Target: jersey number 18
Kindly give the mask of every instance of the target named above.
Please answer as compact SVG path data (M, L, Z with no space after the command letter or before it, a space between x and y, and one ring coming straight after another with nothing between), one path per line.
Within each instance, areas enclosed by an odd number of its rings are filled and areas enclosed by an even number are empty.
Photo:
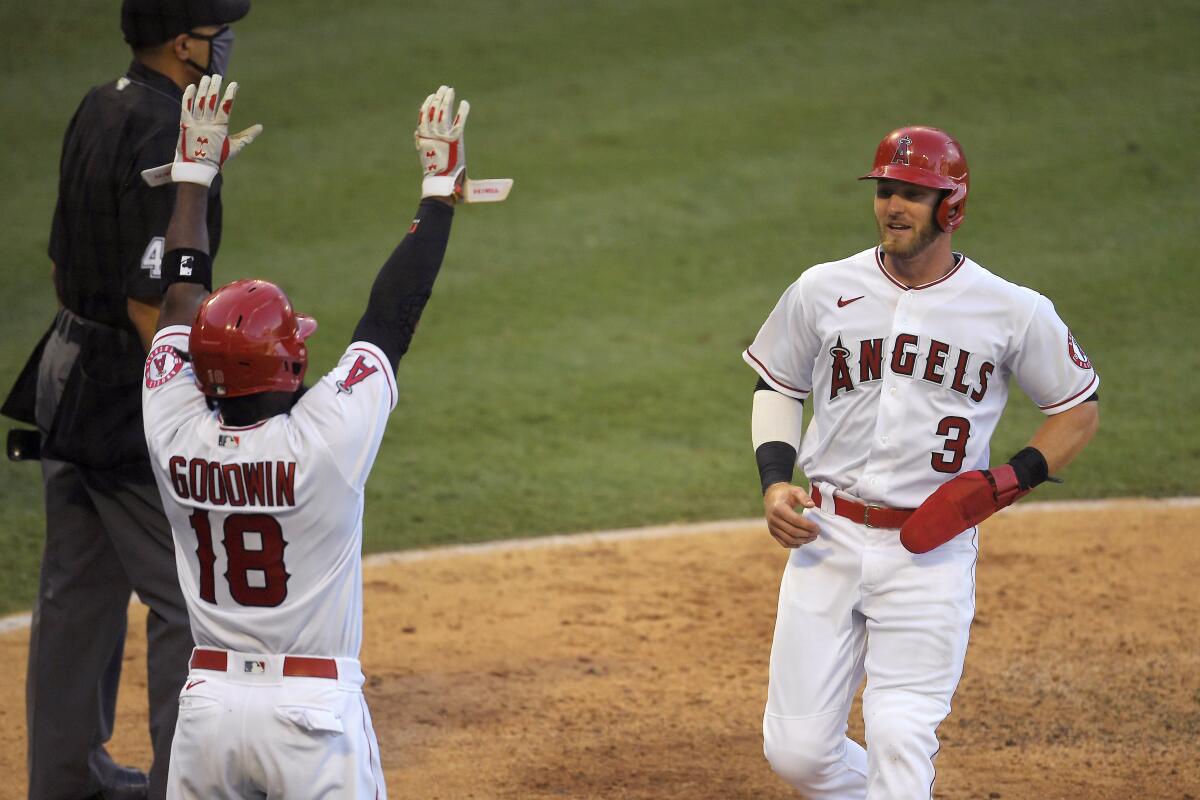
M280 605L287 596L287 581L290 576L285 567L283 557L286 545L279 522L271 515L259 513L234 513L227 516L223 524L224 535L222 541L226 554L227 569L224 574L232 599L242 606L272 607ZM211 528L207 511L198 510L189 516L189 521L197 537L197 554L200 572L199 594L201 599L216 605L215 578L215 554ZM247 547L248 538L257 535L259 548ZM251 575L258 577L257 585L251 585Z

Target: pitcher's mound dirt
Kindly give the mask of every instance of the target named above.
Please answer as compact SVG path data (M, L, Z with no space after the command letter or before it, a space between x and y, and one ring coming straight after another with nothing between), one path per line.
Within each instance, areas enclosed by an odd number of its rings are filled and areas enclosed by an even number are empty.
M689 798L791 798L797 796L773 775L761 754L760 724L778 581L786 555L757 524L702 534L434 557L370 567L366 572L364 669L370 677L367 690L392 795L409 798ZM937 798L1200 799L1200 509L1124 502L1099 511L1019 509L985 525L978 569L977 612L963 680L943 728ZM0 760L6 780L0 796L24 797L24 668L28 631L0 636ZM134 611L116 734L110 748L120 761L146 766L144 643L140 611ZM849 723L852 735L861 739L862 725L857 705Z

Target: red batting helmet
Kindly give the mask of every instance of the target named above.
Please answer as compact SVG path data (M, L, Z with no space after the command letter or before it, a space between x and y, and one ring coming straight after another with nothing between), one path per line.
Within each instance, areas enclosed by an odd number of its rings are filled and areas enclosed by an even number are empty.
M880 143L875 154L873 170L859 179L892 179L948 191L936 210L935 217L940 228L950 233L961 224L965 213L965 204L969 188L969 177L966 159L958 142L946 132L935 128L920 126L898 128L889 134Z
M307 365L307 349L303 341L316 330L317 323L312 317L295 313L285 293L276 285L267 281L247 279L225 285L209 296L200 307L191 330L190 352L197 383L206 395L216 397L234 397L272 391L295 391L300 387Z

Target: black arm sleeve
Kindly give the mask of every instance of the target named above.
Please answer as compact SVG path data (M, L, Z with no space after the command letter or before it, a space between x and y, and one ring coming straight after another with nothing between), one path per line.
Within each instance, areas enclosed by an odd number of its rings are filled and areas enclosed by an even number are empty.
M394 371L408 348L425 305L429 298L447 246L454 209L437 200L422 200L412 227L382 267L373 285L367 307L353 334L353 341L368 341L379 347L391 362Z

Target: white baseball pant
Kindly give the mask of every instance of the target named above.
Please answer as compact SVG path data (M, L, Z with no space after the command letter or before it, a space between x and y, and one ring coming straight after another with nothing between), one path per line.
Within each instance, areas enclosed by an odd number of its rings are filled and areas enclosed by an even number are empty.
M387 800L379 748L361 689L364 678L356 658L325 659L243 653L198 648L193 654L191 671L180 695L179 715L171 752L167 800L213 800L217 798L368 798ZM296 676L329 673L335 669L337 678ZM223 669L198 667L200 661Z
M832 514L833 487L821 486L823 507L804 512L822 526L818 539L793 551L782 578L770 665L768 698L764 719L764 754L775 771L812 800L912 800L932 797L935 758L939 745L935 730L950 712L950 702L961 675L974 608L977 529L972 528L932 552L915 556L902 547L897 530L869 528ZM846 736L849 709L865 674L867 682L863 702L867 749Z

